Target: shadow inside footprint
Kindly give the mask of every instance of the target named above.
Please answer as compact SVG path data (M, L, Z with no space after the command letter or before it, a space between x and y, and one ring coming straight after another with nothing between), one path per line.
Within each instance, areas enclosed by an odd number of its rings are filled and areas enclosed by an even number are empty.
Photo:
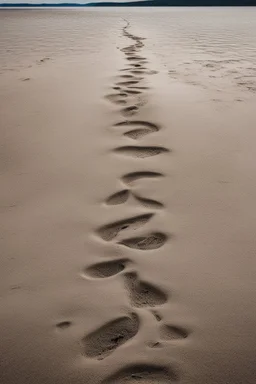
M163 291L148 283L139 280L136 272L128 272L123 275L124 276L125 288L127 289L131 302L134 307L154 307L163 304L167 302L167 295Z
M139 91L127 89L128 90L125 90L126 93L132 95L138 95L142 93L143 92Z
M160 329L160 335L161 339L170 340L184 339L188 337L188 333L189 334L187 330L181 327L176 326L172 325L163 325Z
M164 175L158 172L144 171L140 171L138 172L132 172L127 174L122 177L123 182L129 185L134 183L134 182L138 180L147 178L151 179L155 179L161 177L165 176Z
M125 99L127 98L127 94L123 92L118 93L120 94L110 94L105 96L105 100L106 99L113 103L121 105L124 105L128 102Z
M138 316L134 313L131 314L109 322L86 336L82 339L83 351L87 357L102 360L111 354L112 352L137 334L140 324Z
M153 217L154 213L150 213L146 214L133 217L119 221L109 224L103 226L99 228L98 233L101 238L106 241L109 241L113 239L117 236L119 232L128 229L135 229L139 228L144 225Z
M105 379L102 384L125 384L123 383L132 384L136 383L145 384L170 384L170 382L177 381L179 378L179 376L175 369L168 366L161 366L153 364L136 364L132 365L129 365L119 370L112 375Z
M123 271L125 268L129 261L128 259L120 259L116 260L112 260L94 264L89 267L85 269L84 274L94 278L105 278L110 277L119 273Z
M114 151L123 155L139 158L145 158L155 156L160 154L169 152L168 148L163 147L151 146L125 146L117 148Z
M73 324L69 321L63 321L58 323L57 322L56 327L61 330L65 330L71 326Z
M117 85L122 86L128 87L135 86L138 84L139 84L140 80L132 80L128 81L122 81L117 83Z
M129 190L125 189L127 190L123 190L116 193L107 198L106 203L108 205L117 205L125 203L128 200L129 196Z
M151 133L152 131L147 129L143 129L144 128L140 129L136 129L128 131L124 133L124 136L128 137L134 140L137 140Z
M126 120L115 124L115 127L130 127L128 126L135 128L145 128L151 130L152 132L156 132L160 130L161 127L158 125L154 123L146 121L139 120L135 120L129 121Z
M138 106L134 105L131 105L133 106L126 107L121 110L123 111L121 111L124 116L132 116L137 113L139 109Z
M144 236L136 237L125 239L119 242L119 244L121 244L130 248L142 250L148 250L157 249L163 246L167 240L167 236L163 233L158 232L154 232Z
M144 198L133 193L133 197L138 201L144 206L148 208L157 209L163 208L163 204L160 202L156 200Z

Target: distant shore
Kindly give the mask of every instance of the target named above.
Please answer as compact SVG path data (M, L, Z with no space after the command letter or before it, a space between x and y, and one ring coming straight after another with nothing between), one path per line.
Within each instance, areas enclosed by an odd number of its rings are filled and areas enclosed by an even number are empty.
M42 3L38 4L22 3L4 3L0 4L0 8L18 8L20 7L25 8L58 7L167 7L171 6L176 7L195 7L199 6L210 7L219 7L238 6L243 7L252 6L256 6L256 0L227 0L223 1L219 0L148 0L144 1L139 1L117 2L112 2L72 3Z

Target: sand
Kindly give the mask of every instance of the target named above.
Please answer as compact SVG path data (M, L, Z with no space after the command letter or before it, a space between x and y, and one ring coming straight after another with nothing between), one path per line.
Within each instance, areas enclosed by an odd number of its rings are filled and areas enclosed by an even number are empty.
M256 379L255 362L255 242L256 218L255 201L256 189L255 168L255 95L246 103L226 104L213 102L211 93L180 81L168 83L168 76L147 51L145 37L134 32L135 27L129 19L120 19L116 28L118 35L115 49L104 48L97 63L88 57L86 64L75 58L67 62L62 58L44 58L34 66L1 75L0 107L1 123L1 273L0 286L1 292L0 327L1 333L0 384L112 384L133 383L148 384L180 382L186 384L254 384Z

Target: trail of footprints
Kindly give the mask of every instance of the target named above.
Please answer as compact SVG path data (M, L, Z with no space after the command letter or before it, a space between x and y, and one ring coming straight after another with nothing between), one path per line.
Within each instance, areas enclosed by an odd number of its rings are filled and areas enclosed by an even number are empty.
M120 258L94 264L86 268L83 272L84 277L91 279L101 279L112 278L118 275L122 278L124 288L127 293L131 307L130 313L113 320L85 336L82 341L83 354L89 358L100 360L105 359L118 348L133 338L140 330L140 318L136 312L136 308L144 308L150 311L159 325L159 340L169 341L185 339L190 334L187 330L175 324L165 324L157 310L168 301L168 294L151 283L141 280L138 272L134 268L132 261L126 258ZM165 176L161 172L147 171L136 171L122 175L121 181L125 187L106 198L105 204L109 206L124 204L130 199L151 211L144 214L137 215L107 224L98 228L96 232L102 240L108 242L113 241L124 247L145 253L163 247L170 236L162 232L150 232L144 231L144 227L157 214L158 210L164 208L163 203L137 194L133 190L133 186L139 181L145 179L157 180ZM146 75L156 74L146 67L147 61L145 57L141 56L141 51L144 45L143 39L128 32L129 22L123 29L123 35L135 43L122 49L128 63L126 67L121 69L119 79L112 87L113 93L105 96L108 101L121 106L121 115L128 118L115 124L114 128L121 131L124 137L136 141L142 140L147 135L158 132L162 127L155 123L131 118L139 112L141 104L140 98L148 88L144 83ZM135 364L123 368L106 379L102 384L123 383L132 383L163 384L178 380L180 376L173 368L151 364ZM112 150L116 154L141 159L153 156L168 154L170 149L159 146L124 145ZM161 348L161 342L148 342L148 348ZM132 236L130 232L141 230L141 234ZM67 324L59 324L59 328L63 329L67 327Z

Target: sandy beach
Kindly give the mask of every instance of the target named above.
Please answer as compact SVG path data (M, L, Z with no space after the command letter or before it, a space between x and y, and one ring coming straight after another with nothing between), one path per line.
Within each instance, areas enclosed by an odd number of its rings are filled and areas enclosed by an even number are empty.
M241 9L239 19L237 9L208 10L177 9L147 10L59 10L0 11L0 179L1 242L0 281L0 384L165 384L175 382L186 384L256 384L255 290L256 262L256 213L255 202L256 190L255 113L256 97L256 9Z

